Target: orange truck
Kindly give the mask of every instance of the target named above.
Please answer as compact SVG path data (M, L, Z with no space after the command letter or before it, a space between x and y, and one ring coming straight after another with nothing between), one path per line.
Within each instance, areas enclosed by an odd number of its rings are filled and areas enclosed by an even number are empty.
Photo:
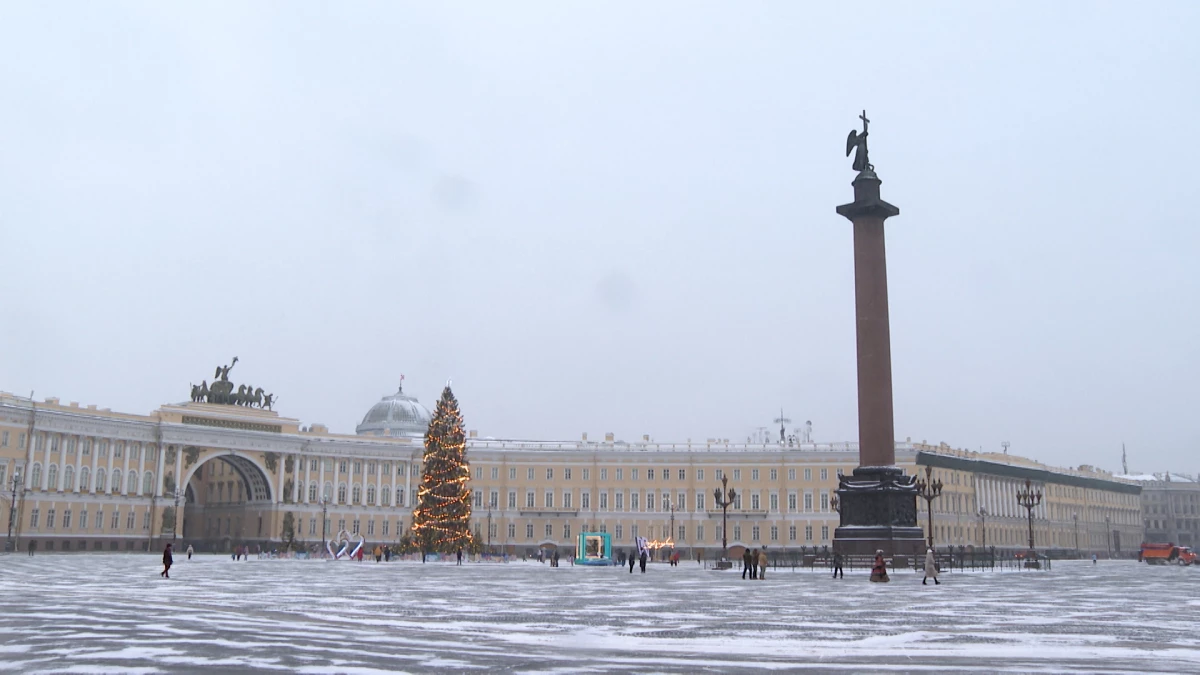
M1174 564L1189 566L1196 562L1197 554L1188 547L1182 547L1170 543L1162 544L1144 543L1141 548L1139 559L1148 564Z

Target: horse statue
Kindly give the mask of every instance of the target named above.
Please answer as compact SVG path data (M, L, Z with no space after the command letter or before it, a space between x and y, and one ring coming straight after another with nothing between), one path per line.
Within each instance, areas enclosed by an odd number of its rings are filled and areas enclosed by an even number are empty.
M191 384L191 402L200 402L199 386L197 385Z
M234 398L232 402L236 405L240 406L245 404L246 400L246 392L247 388L245 384L239 385L236 393Z
M263 388L259 387L255 389L253 393L248 395L248 402L251 407L262 407Z

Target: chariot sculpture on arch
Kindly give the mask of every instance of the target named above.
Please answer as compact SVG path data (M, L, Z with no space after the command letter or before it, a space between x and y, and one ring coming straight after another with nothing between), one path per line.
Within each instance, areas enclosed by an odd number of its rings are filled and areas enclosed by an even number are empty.
M229 373L239 360L236 355L228 365L215 367L214 382L210 384L204 379L200 385L191 385L191 402L254 407L270 410L278 399L275 395L265 392L262 388L244 384L235 387L228 377Z

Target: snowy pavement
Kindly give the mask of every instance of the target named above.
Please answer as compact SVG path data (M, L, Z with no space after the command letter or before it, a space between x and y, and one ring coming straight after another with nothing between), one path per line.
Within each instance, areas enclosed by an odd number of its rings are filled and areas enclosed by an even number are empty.
M1014 672L1200 672L1200 568L1150 567L1132 562L1056 563L1052 572L944 573L942 586L922 586L920 575L901 571L890 584L869 584L861 571L835 582L819 572L772 571L763 582L742 581L739 573L652 564L646 574L616 568L550 567L536 563L446 564L253 560L235 563L227 557L205 556L177 562L168 581L160 578L156 555L48 554L0 556L0 672L239 673L254 669L309 673L453 672L728 672L748 670Z

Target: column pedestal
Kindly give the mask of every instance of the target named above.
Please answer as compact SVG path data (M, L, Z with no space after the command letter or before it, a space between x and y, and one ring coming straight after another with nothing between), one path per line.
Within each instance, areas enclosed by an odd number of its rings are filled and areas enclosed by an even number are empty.
M858 467L850 476L840 475L838 494L841 525L835 531L833 546L835 552L847 555L874 555L877 550L883 550L885 555L920 555L924 549L924 537L921 528L917 525L915 476L906 476L898 467Z

